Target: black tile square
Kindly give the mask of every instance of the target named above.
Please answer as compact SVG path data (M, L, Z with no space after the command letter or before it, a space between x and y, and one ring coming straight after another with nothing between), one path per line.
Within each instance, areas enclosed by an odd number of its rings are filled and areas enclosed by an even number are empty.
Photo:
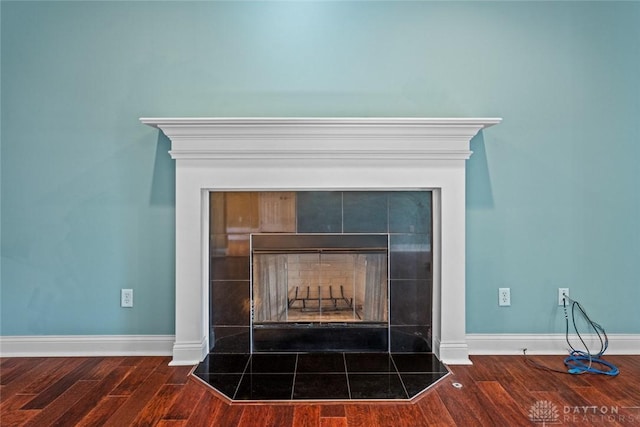
M389 193L389 231L393 233L430 233L431 225L431 191L398 191Z
M250 323L250 281L210 281L211 323L215 326L248 326Z
M401 378L410 398L414 397L432 385L443 377L448 374L445 372L433 372L435 373L411 374L404 373L400 374Z
M213 192L213 191L209 193L209 197L210 211L209 215L210 219L210 232L216 234L221 234L226 232L226 225L224 220L225 212L225 192Z
M247 365L249 358L249 354L223 354L209 353L206 357L195 369L194 373L210 373L214 374L229 373L243 373Z
M392 353L392 357L399 373L422 373L447 372L446 368L437 358L433 353Z
M342 192L320 191L322 192L298 192L296 200L297 232L302 233L312 232L315 233L338 233L342 232Z
M390 233L391 238L390 241L391 250L401 252L429 252L431 247L431 235L424 233Z
M199 373L195 373L195 375L229 398L229 399L233 399L237 388L243 374L221 374Z
M347 377L345 373L308 374L301 373L297 373L295 380L293 398L298 400L307 399L326 399L330 400L339 399L349 399L349 391L347 381Z
M297 372L302 373L332 373L345 372L345 368L344 357L342 353L302 353L298 355Z
M217 353L250 353L250 330L248 326L244 327L236 326L232 327L224 326L214 326L212 327L213 333L213 346L210 352Z
M210 273L210 280L250 280L249 256L228 256L226 257L215 257L211 258Z
M286 374L247 374L243 376L235 396L236 400L291 400L294 377L294 373Z
M211 213L213 222L223 222L225 225L220 224L217 228L219 230L224 229L228 231L238 232L240 230L248 230L257 228L259 225L259 192L241 191L235 192L231 191L223 193L223 198L218 197L212 201L217 204L211 207ZM219 218L219 221L215 221L215 215L224 215L224 218Z
M348 373L395 373L396 369L391 358L389 353L345 353L346 364Z
M407 399L408 397L397 373L375 374L353 374L349 373L348 378L351 395L351 399Z
M261 353L263 354L253 354L250 361L246 372L255 374L260 373L265 374L288 373L293 374L295 371L297 358L297 354L272 353L274 354Z
M430 280L391 280L390 285L390 322L392 326L401 325L427 325L431 323L432 313L432 288Z
M363 192L347 192L343 193L343 209L344 233L386 233L388 228L387 201L387 192Z
M390 348L392 353L398 352L407 353L432 353L431 341L430 325L409 325L407 326L392 326L390 329Z
M421 252L390 252L390 275L391 279L430 279L430 268L431 261L429 253Z
M226 256L228 252L228 243L229 235L223 232L217 234L213 229L210 237L209 244L210 256L213 258L218 258Z

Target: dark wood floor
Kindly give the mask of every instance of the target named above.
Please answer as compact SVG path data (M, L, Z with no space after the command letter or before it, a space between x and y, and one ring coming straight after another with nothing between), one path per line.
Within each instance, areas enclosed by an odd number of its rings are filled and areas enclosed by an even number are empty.
M346 426L489 426L521 426L542 425L542 420L558 422L562 425L586 425L627 426L640 425L640 356L612 356L605 358L620 367L619 377L587 374L571 375L545 371L530 367L521 356L472 356L474 366L454 366L450 375L423 394L414 403L345 403L339 402L280 404L229 404L189 375L190 367L168 367L169 358L153 357L57 358L0 358L0 425L5 426L176 426L278 426L319 426L323 427ZM530 358L558 369L563 368L561 355ZM462 384L461 388L454 387L454 383Z

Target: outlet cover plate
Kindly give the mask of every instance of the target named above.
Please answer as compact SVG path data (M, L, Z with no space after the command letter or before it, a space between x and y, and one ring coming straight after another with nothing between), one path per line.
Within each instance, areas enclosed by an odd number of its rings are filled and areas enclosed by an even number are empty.
M511 305L510 296L510 288L499 288L499 306L509 306Z
M133 307L133 290L131 289L121 289L121 307L124 307L128 308Z
M559 306L563 306L563 295L567 295L565 296L569 297L569 288L558 288L558 304Z

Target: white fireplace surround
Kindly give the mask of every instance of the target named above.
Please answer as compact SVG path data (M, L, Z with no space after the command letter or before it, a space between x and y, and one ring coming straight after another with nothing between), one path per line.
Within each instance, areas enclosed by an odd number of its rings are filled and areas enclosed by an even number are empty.
M433 197L433 350L445 364L470 364L465 323L465 162L471 156L470 141L480 130L499 123L501 118L140 118L141 122L159 129L171 140L171 157L176 160L176 318L172 365L191 365L201 362L209 350L209 242L209 191L393 190L432 190Z

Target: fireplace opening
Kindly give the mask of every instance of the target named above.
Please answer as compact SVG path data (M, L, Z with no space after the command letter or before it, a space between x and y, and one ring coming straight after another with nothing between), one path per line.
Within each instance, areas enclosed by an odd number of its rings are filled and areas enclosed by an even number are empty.
M343 234L321 235L300 234L296 235L252 235L252 288L253 326L257 327L282 323L370 323L386 325L388 318L388 235L347 235Z
M433 296L431 235L432 231L432 192L427 190L368 190L364 191L214 191L210 193L210 341L215 351L238 352L351 352L431 352Z

